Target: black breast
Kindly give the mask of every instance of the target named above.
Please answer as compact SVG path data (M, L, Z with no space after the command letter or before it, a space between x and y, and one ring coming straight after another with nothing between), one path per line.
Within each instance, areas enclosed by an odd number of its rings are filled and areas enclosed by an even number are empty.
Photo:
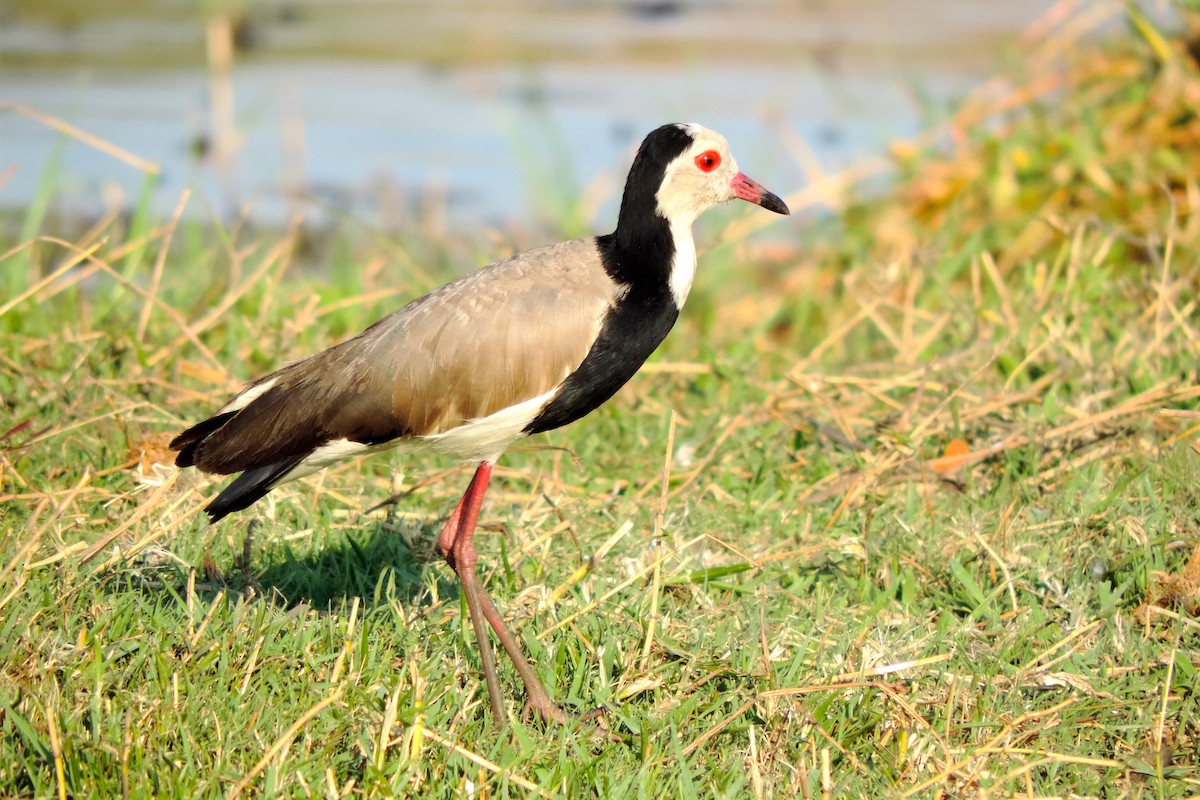
M679 314L668 284L673 248L668 244L665 252L658 250L651 259L622 257L613 235L598 238L602 261L609 274L627 286L627 291L606 314L598 337L580 366L565 380L553 398L523 430L528 434L543 432L571 423L594 410L615 394L638 370L669 333ZM620 279L634 277L631 283ZM641 262L633 270L634 262Z

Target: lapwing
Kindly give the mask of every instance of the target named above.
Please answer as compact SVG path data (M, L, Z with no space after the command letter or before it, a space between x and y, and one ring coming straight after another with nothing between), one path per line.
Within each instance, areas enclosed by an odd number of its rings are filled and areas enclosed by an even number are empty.
M437 549L459 578L474 629L492 713L502 723L507 717L486 626L491 626L524 682L528 706L547 720L564 721L567 715L553 702L479 580L473 533L495 461L515 441L571 423L603 404L634 375L673 327L692 285L697 261L691 226L700 214L736 197L782 215L790 212L782 200L740 172L723 135L693 123L660 126L643 140L631 166L613 233L536 248L486 266L408 303L354 337L255 380L209 418L178 435L171 444L178 465L218 474L241 473L204 508L213 523L253 504L276 487L348 458L389 449L436 453L478 465L468 487L437 538Z

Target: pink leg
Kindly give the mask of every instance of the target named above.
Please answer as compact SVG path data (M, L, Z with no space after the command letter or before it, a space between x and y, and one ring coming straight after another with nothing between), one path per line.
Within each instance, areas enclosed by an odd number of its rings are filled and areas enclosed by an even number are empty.
M566 719L564 712L554 705L519 646L515 638L507 628L479 579L477 568L478 556L473 543L474 531L479 511L491 476L492 464L484 460L478 467L465 493L438 538L438 546L447 562L459 577L477 639L483 672L494 716L499 721L506 719L492 651L484 621L492 627L519 673L526 687L528 703L544 718L562 722Z
M439 550L453 570L455 566L453 555L453 547L460 532L460 522L464 508L470 496L476 492L477 484L486 465L488 469L484 478L484 492L490 479L491 465L484 461L476 471L466 491L459 501L438 537L437 544ZM473 535L474 519L469 524ZM480 492L480 504L482 500L482 492Z
M544 719L562 723L567 721L567 714L553 702L544 686L537 677L533 667L525 657L515 637L506 627L498 611L489 596L485 592L481 597L483 614L497 635L523 681L526 689L528 706L532 708Z

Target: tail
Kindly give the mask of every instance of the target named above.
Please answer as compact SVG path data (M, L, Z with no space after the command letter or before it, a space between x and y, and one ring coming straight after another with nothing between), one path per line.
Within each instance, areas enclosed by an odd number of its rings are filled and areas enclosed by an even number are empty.
M285 476L304 460L304 455L298 455L246 470L225 487L204 509L213 524L233 512L245 509L263 497L283 480ZM192 427L175 438L170 444L171 450L177 450L176 465L181 468L197 465L197 451L208 438L219 431L237 415L237 410L218 414ZM201 462L200 467L206 471L221 471Z
M288 365L252 383L210 417L178 435L169 446L178 453L175 464L181 468L193 466L205 472L224 475L241 474L226 486L205 510L214 522L233 512L247 508L283 482L310 473L338 459L352 455L408 432L394 420L390 372L376 374L359 365L363 360L339 346ZM312 463L312 457L333 440L355 446L341 447Z
M197 450L209 436L221 428L235 416L236 410L218 414L192 427L175 437L169 445L170 449L179 452L176 458L176 466L180 468L190 467L196 464Z

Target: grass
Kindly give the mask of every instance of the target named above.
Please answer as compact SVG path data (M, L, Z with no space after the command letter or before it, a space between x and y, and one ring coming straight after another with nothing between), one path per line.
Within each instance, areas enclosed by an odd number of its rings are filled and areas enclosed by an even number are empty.
M5 246L6 295L0 310L0 796L155 796L1164 797L1197 796L1200 492L1197 275L1200 75L1189 41L1160 32L1129 10L1127 33L1102 44L1077 44L1097 16L1089 6L1026 44L1020 68L982 88L925 140L894 146L895 185L887 196L856 200L839 176L824 176L790 200L837 205L837 218L804 232L805 246L752 245L746 235L768 215L741 215L714 232L685 318L652 363L605 409L505 456L483 513L485 579L556 699L578 712L604 705L618 738L523 720L517 696L509 728L491 724L465 610L448 570L432 556L432 536L469 478L469 468L443 462L381 458L344 465L279 490L249 513L209 527L198 512L216 483L166 467L168 438L260 372L343 338L446 275L417 265L472 265L497 254L437 242L342 238L322 252L320 277L304 270L301 229L274 235L142 215L136 231L114 216L62 242L42 233Z

